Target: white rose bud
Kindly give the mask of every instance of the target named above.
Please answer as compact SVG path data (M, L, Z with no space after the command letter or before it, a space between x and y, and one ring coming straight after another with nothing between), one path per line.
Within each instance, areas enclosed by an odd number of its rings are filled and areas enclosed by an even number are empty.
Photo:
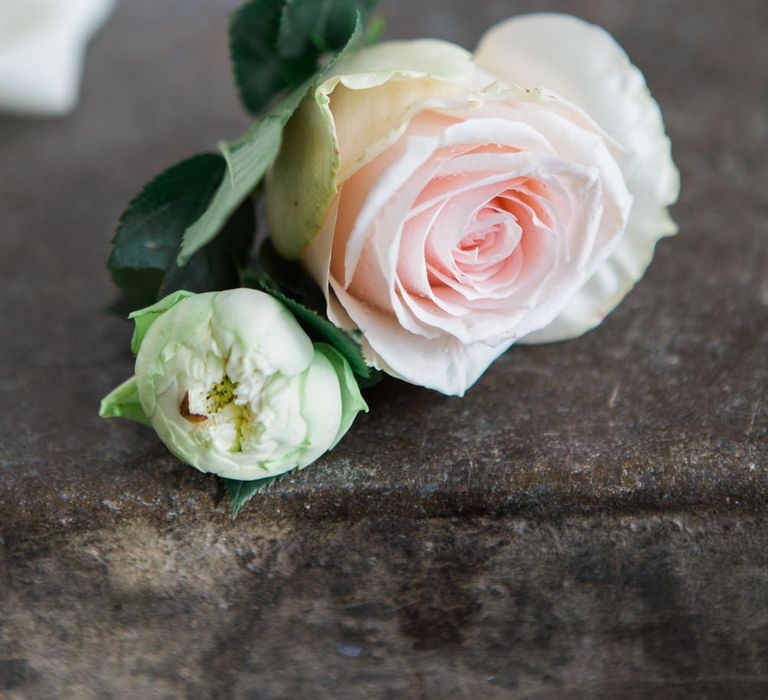
M319 343L314 345L285 306L267 294L247 288L193 296L183 291L132 315L137 325L132 349L137 353L135 377L119 387L102 401L101 416L121 416L150 424L173 454L198 469L231 479L256 480L310 465L344 436L359 410L368 410L347 362L333 347Z

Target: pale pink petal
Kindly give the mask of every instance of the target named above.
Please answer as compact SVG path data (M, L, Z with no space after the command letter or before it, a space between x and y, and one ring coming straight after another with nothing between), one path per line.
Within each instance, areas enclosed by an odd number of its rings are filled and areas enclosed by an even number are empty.
M652 258L656 242L662 237L674 234L677 230L667 211L679 195L679 174L672 160L670 145L658 106L647 88L643 75L630 61L624 51L609 34L600 28L567 15L533 14L512 19L496 26L482 40L476 54L476 61L480 67L497 75L508 83L534 87L543 86L561 95L586 111L600 126L626 149L627 155L621 162L624 178L635 203L625 233L608 259L603 263L550 327L530 337L526 342L547 342L577 336L599 324L641 277Z

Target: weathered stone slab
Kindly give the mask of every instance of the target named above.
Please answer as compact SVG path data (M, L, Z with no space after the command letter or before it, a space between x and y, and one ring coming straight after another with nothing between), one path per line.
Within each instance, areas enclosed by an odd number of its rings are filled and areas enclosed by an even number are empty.
M11 576L0 592L0 696L13 700L32 698L216 698L262 700L394 698L624 700L764 698L768 695L768 630L763 613L768 603L768 523L755 517L681 515L672 517L626 517L541 523L512 518L421 519L380 517L312 523L290 520L230 526L199 522L166 528L137 521L98 531L82 530L47 540L9 542L1 551Z

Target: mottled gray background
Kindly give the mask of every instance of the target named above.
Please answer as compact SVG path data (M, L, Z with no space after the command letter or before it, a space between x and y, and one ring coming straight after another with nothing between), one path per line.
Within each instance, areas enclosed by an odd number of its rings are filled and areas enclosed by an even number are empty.
M614 34L645 73L663 109L683 178L683 195L674 212L682 233L661 243L647 277L600 329L579 340L545 347L512 349L462 401L390 381L370 392L371 414L361 418L339 448L311 469L256 498L233 525L215 480L179 464L145 428L96 417L99 398L131 372L129 323L103 313L114 294L104 267L114 221L141 184L164 166L237 134L247 125L231 84L226 47L226 19L235 2L124 0L89 54L80 110L65 120L0 120L0 698L240 698L254 700L393 698L768 698L768 475L765 386L768 376L768 5L762 0L553 1L381 0L389 37L439 36L471 47L490 24L518 12L555 8L598 22Z

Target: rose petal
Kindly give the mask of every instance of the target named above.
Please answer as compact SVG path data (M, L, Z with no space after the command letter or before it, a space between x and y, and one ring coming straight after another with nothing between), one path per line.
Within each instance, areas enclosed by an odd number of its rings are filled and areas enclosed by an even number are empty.
M338 63L331 74L309 94L285 128L281 151L267 178L266 198L270 229L277 250L288 259L297 259L322 227L328 207L338 192L336 184L397 139L407 121L422 109L424 101L432 97L467 96L466 76L472 69L470 55L463 49L448 42L424 40L413 42L388 42L355 52L351 57Z
M509 344L494 346L481 343L465 344L448 336L442 336L439 345L440 362L435 359L435 342L416 334L404 332L397 319L392 316L361 303L340 286L331 282L333 289L339 296L339 301L349 313L364 335L363 346L368 363L406 381L451 395L461 396L476 382L492 361L506 350Z
M642 73L632 65L623 49L603 29L567 15L535 14L515 18L496 26L482 40L475 56L478 65L510 83L530 87L545 86L582 108L604 129L627 149L630 156L623 166L624 176L634 202L626 232L613 253L550 326L526 338L524 342L547 342L577 336L598 325L641 277L652 258L656 242L662 237L674 234L677 230L666 209L677 200L679 192L679 174L671 158L670 147L658 106L648 90Z

